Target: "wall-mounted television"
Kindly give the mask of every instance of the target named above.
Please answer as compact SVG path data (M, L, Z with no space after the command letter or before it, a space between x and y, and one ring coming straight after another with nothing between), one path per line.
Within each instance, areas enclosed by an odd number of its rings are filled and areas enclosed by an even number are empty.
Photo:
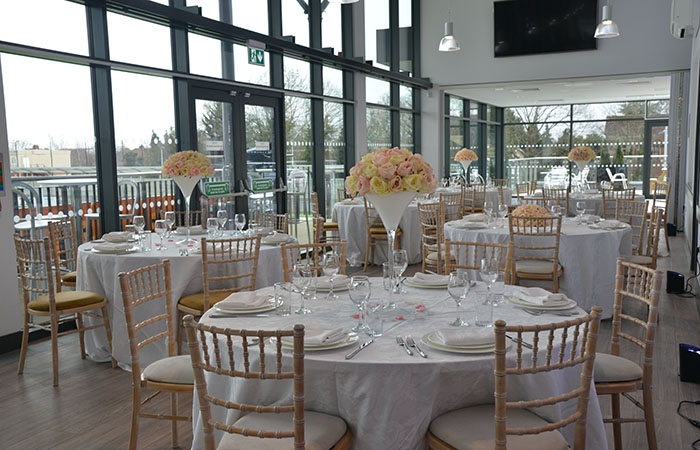
M594 34L597 24L597 0L506 0L494 2L494 51L495 57L536 54L541 53L562 52L597 49Z

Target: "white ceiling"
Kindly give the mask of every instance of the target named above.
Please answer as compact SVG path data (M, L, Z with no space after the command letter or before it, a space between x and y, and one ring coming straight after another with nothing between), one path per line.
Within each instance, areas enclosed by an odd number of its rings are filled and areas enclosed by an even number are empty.
M623 76L599 78L584 78L521 82L495 83L448 87L444 87L447 93L458 95L469 99L503 107L554 104L586 103L641 100L646 99L665 99L670 97L670 89L671 77L667 74L646 74L639 76Z

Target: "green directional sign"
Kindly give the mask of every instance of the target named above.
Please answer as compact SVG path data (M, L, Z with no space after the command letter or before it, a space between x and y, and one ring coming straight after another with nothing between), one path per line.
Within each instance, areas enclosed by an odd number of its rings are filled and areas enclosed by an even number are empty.
M263 49L256 48L252 47L248 47L248 56L249 64L261 66L265 66L265 53Z
M260 178L252 180L252 184L251 188L253 192L259 192L272 190L274 186L273 180L268 178Z
M219 181L217 182L209 182L205 183L205 195L210 196L222 195L230 193L230 183L227 181Z

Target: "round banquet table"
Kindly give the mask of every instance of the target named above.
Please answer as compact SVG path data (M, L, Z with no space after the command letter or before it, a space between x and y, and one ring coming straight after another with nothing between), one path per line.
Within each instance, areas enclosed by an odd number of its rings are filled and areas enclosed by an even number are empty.
M366 223L364 213L364 203L362 197L351 200L346 200L335 203L331 217L338 223L340 238L347 241L347 251L346 255L348 263L353 266L364 265L366 250ZM403 215L399 225L402 231L401 240L401 247L407 251L409 264L413 264L422 262L421 241L421 231L416 202L412 202L407 208ZM386 261L387 244L376 246L375 253L375 263L380 264ZM499 205L499 197L498 190L494 188L486 188L486 200L492 201L494 205ZM506 187L503 191L504 198L510 200L513 192ZM451 189L439 188L438 191L453 192Z
M169 259L171 264L172 302L175 306L181 297L203 291L201 253L192 252L182 257L179 253L181 246L169 241L166 251L156 251L116 254L98 253L91 251L92 243L82 244L78 249L76 289L94 292L107 298L112 332L112 355L121 367L128 370L131 364L131 359L122 297L118 276L119 272L127 272L150 265L161 263L163 259ZM260 250L256 278L256 288L262 288L284 280L280 246L262 244ZM109 359L108 345L104 328L87 331L85 338L86 351L91 359L105 361ZM165 340L160 340L142 348L139 353L141 366L145 367L152 362L168 355ZM134 310L135 324L164 312L164 307L161 300L137 306ZM140 339L165 330L165 324L161 322L148 327L147 334L138 338ZM89 323L98 322L86 315L85 321ZM155 234L151 240L156 241Z
M572 216L577 216L576 203L579 201L585 201L587 213L597 215L602 217L603 215L602 194L598 193L591 193L575 192L570 194L569 201L569 209L568 214ZM541 199L542 195L534 195L532 196L526 196L525 199ZM635 200L642 201L645 199L643 195L635 195ZM613 199L612 209L614 210L615 204L614 206L615 201Z
M616 268L616 262L620 255L630 255L632 250L632 235L630 226L612 231L590 228L584 224L578 224L573 218L564 218L561 231L559 254L559 261L564 270L559 282L560 290L576 301L580 307L587 311L596 305L603 308L602 318L612 317ZM458 227L458 220L444 224L445 238L454 241L482 242L507 244L509 240L509 231L506 223L496 228L478 229L466 229ZM525 283L533 282L526 279Z
M442 414L459 408L493 402L494 382L494 353L464 355L434 350L419 341L424 334L445 327L455 316L455 304L444 289L422 289L406 286L407 292L397 301L399 309L387 311L384 335L348 361L343 357L367 338L363 335L356 344L343 348L305 353L305 409L336 415L344 419L353 432L353 449L372 450L426 449L425 435L432 420ZM338 292L340 299L336 301L317 300L306 303L314 313L284 317L272 313L265 317L239 317L210 318L210 311L201 318L201 323L235 329L290 329L298 323L315 328L353 327L356 310L345 292ZM277 405L292 404L292 381L248 380L206 373L208 394L239 403ZM508 400L521 400L553 396L575 388L580 382L580 366L539 374L508 378ZM607 442L595 388L592 383L588 410L587 449L607 449ZM531 324L557 322L564 318L548 314L533 316L507 303L494 309L494 319L502 319L511 324ZM574 412L577 402L572 401L538 410L538 414L549 420L557 420ZM198 399L196 394L193 398L193 450L203 449L203 434ZM428 358L408 355L394 340L398 336L412 335ZM212 406L212 417L231 425L238 417L238 411ZM483 294L470 292L461 309L461 317L472 321L475 298L483 301ZM268 370L274 370L276 359L275 346L266 340L265 360ZM381 278L371 278L372 298L386 297ZM250 370L259 370L260 354L257 346L249 346ZM291 371L292 351L283 350L283 370ZM236 369L243 370L239 339L234 350ZM508 366L515 364L515 345L508 350ZM563 430L564 436L572 443L573 424ZM531 352L523 348L523 362L529 364ZM224 350L221 363L228 368L228 355ZM215 431L216 442L222 438L222 432ZM299 303L294 295L292 310Z

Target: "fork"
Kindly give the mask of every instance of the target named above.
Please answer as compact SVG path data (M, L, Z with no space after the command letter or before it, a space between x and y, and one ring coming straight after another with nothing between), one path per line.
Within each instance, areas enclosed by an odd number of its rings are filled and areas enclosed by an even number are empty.
M564 311L548 311L540 310L536 309L522 308L525 312L535 316L538 316L543 314L547 314L566 317L575 316L580 313L577 311L566 312Z
M426 358L428 357L416 344L411 335L407 335L405 339L407 344L412 347L415 348L421 357Z
M396 339L396 341L398 345L403 347L404 349L408 354L408 355L413 356L413 353L408 347L401 336L397 336Z
M528 349L533 349L533 348L532 344L530 344L521 339L515 338L514 338L511 336L506 334L505 337L516 343L521 343L522 346Z

